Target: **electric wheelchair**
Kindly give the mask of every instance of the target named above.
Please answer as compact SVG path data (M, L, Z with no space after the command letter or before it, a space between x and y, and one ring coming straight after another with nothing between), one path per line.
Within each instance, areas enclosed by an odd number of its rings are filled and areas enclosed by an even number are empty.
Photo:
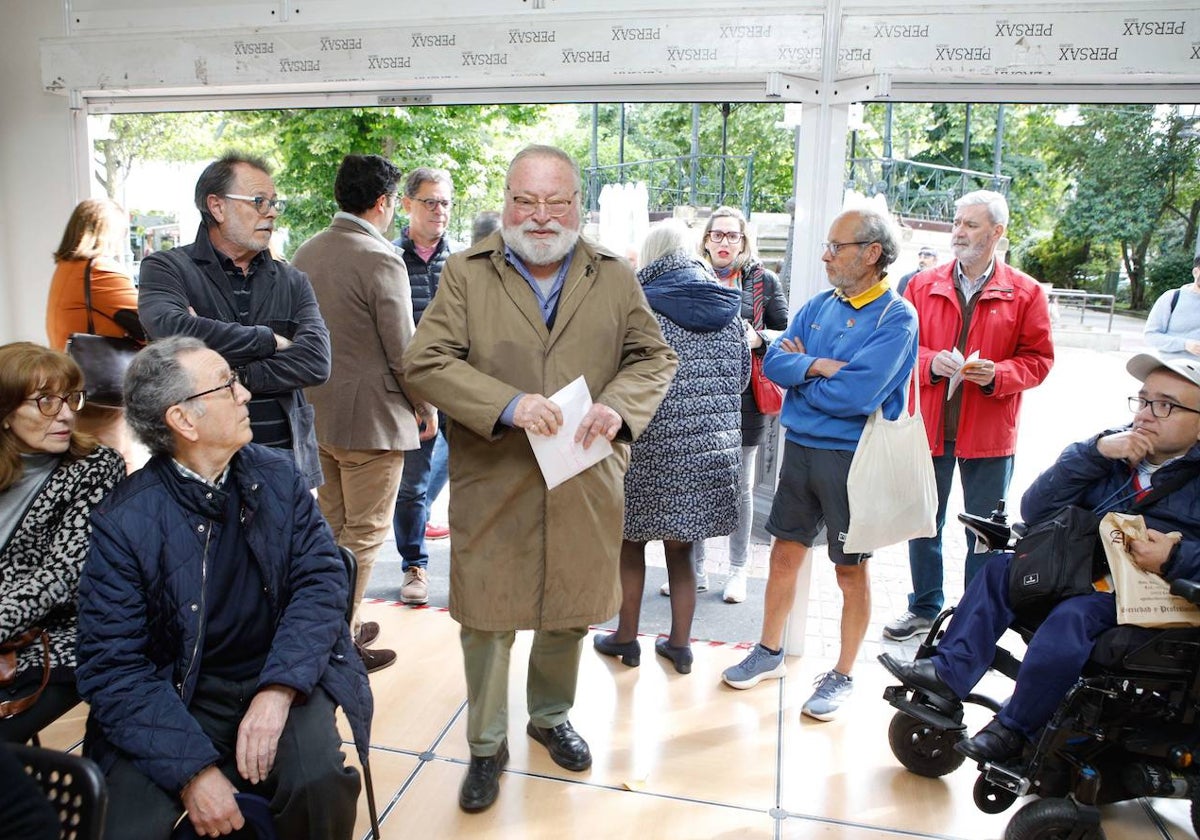
M985 813L1000 814L1025 794L1037 795L1012 816L1004 840L1104 840L1097 806L1144 796L1190 799L1192 829L1200 836L1200 628L1158 630L1120 625L1100 636L1084 672L1035 741L1027 743L1019 757L1008 761L982 764L974 789L974 803ZM911 772L933 778L949 774L967 759L953 747L966 736L962 704L914 687L899 685L886 688L883 697L897 710L889 727L889 744L896 758ZM1009 527L1002 508L986 518L963 514L958 517L991 550L1009 550L1021 526ZM931 657L955 608L949 608L936 618L916 653L916 659ZM998 647L991 668L1015 681L1020 661L1009 652ZM1200 605L1200 582L1175 581L1170 592ZM980 705L995 713L1003 704L990 697L972 692L963 702ZM1012 626L1028 642L1035 627Z

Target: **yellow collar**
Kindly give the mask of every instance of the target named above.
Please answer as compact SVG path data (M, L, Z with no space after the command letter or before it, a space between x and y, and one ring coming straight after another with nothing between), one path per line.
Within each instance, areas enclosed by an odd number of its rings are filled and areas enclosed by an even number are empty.
M867 289L852 297L848 297L839 289L834 289L834 294L840 299L846 302L857 310L862 308L882 296L890 287L885 275L880 281Z

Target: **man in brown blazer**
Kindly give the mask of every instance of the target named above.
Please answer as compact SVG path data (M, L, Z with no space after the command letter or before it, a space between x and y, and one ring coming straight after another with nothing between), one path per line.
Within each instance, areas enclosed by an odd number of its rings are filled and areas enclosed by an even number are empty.
M339 544L354 550L359 570L354 600L361 603L374 563L388 530L403 466L403 451L415 449L438 431L434 407L411 396L402 375L401 358L414 333L409 281L402 257L384 235L394 217L401 171L381 156L348 155L335 178L334 194L339 208L330 226L298 248L292 264L308 274L330 333L333 372L327 382L306 392L316 414L316 432L325 484L318 490L318 502ZM378 623L361 621L356 607L353 623L356 644L369 672L391 665L396 659L395 651L366 648L379 635Z

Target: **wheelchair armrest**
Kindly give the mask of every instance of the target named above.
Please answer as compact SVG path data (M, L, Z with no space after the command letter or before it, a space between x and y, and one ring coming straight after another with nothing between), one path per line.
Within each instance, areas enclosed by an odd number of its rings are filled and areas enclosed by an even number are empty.
M1170 583L1170 594L1183 598L1193 604L1200 605L1200 582L1186 579L1178 579Z
M1012 537L1012 529L1007 522L999 522L991 518L961 512L958 516L959 521L981 541L988 550L1002 550L1008 547Z

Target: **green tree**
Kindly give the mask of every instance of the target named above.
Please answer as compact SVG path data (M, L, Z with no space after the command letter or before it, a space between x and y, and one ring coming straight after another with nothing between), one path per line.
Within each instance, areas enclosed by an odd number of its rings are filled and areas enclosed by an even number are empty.
M1130 306L1135 309L1146 308L1146 268L1161 246L1163 222L1167 218L1190 219L1193 232L1196 209L1196 160L1200 145L1176 109L1150 105L1082 106L1077 124L1062 127L1058 142L1049 148L1051 159L1071 175L1073 188L1059 225L1065 236L1118 244L1121 262L1130 281Z
M749 205L752 211L782 212L792 193L793 155L793 132L778 127L784 112L782 104L742 103L703 103L699 107L698 153L706 157L695 170L696 204L710 206L721 203L740 206L748 169L743 161L731 159L754 156L750 176ZM646 180L653 200L663 209L692 202L693 170L688 160L692 147L693 105L689 103L626 103L624 156L626 180ZM597 108L597 158L600 166L613 166L619 164L620 130L620 105L604 104ZM592 128L592 106L579 105L574 127L560 141L581 161L590 163ZM714 157L723 154L729 156L724 165ZM644 165L637 162L652 159L660 161Z
M544 111L538 106L488 105L397 108L359 108L259 111L230 116L240 124L233 136L254 135L272 137L272 162L276 164L275 184L290 202L284 222L290 233L288 248L292 250L327 225L335 209L333 181L345 154L380 154L406 172L420 165L449 169L456 188L451 236L464 241L474 211L501 207L502 173L515 148L531 140L529 133L539 125Z
M95 176L109 198L116 200L121 194L123 185L138 162L152 160L177 162L202 160L213 155L220 143L226 123L223 115L218 112L123 114L93 118Z

